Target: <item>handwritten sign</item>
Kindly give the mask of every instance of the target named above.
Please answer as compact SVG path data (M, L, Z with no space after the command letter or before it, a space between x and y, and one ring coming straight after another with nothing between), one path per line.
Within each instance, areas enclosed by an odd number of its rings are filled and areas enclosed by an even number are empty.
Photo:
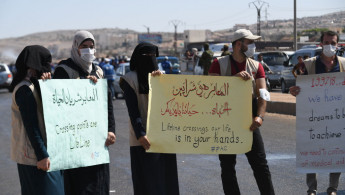
M345 73L322 74L303 76L297 77L297 85L301 87L300 93L297 97L296 106L296 160L297 171L303 173L332 172L343 172L345 169L345 86Z
M107 105L107 87L106 80L102 79L98 80L97 84L93 84L89 79L55 79L54 80L40 81L40 86L42 94L42 99L47 139L47 147L49 156L51 163L51 167L50 171L68 169L89 166L106 163L109 163L109 156L108 149L104 144L107 137L108 122Z
M244 81L237 77L202 76L186 75L162 75L155 77L150 77L149 109L148 114L147 135L151 143L150 152L173 153L223 154L235 154L247 152L251 150L252 142L252 133L249 129L252 121L251 112L252 106L251 81Z

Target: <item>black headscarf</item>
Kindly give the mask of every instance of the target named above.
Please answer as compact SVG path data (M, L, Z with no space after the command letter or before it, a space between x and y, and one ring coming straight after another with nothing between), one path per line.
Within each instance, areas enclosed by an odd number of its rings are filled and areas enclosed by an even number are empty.
M148 94L149 90L148 78L148 74L152 72L153 71L158 70L158 66L157 64L156 57L159 56L158 47L152 44L148 43L141 43L136 46L136 47L131 57L130 64L130 70L132 71L136 71L139 84L139 93L142 94ZM155 56L151 56L143 55L144 54L155 54Z
M11 84L11 90L13 90L17 84L21 82L27 76L27 72L29 68L35 69L37 72L37 78L30 78L30 80L35 84L36 88L38 84L37 79L41 76L43 72L51 72L51 68L50 64L52 60L52 58L51 54L48 49L42 46L38 45L32 45L30 46L26 46L19 55L17 59L15 64L17 71Z

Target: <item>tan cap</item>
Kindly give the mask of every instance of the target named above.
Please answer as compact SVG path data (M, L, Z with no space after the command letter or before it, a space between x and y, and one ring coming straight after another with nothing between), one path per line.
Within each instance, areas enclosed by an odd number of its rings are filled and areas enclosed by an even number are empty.
M251 31L244 29L238 29L240 30L235 31L232 41L232 42L240 39L243 38L251 40L256 40L261 38L261 36L253 35Z

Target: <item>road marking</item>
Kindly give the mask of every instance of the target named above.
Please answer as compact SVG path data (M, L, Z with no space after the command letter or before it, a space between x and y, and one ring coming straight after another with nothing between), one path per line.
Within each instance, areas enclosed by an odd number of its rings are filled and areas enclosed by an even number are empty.
M266 159L269 160L276 160L291 159L295 159L296 157L296 155L294 154L269 154Z

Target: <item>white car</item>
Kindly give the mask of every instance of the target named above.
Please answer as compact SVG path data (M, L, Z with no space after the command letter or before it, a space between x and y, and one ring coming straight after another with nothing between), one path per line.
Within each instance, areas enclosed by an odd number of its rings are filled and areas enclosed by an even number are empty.
M124 75L128 72L130 71L130 63L121 63L118 68L117 68L115 72L116 72L116 77L114 83L115 93L115 97L118 98L120 93L123 97L123 92L121 88L120 87L119 83L120 81L120 77Z
M0 89L5 88L7 88L10 92L10 85L13 79L13 76L10 70L6 64L0 64Z
M220 57L223 51L222 50L224 46L224 45L228 45L229 47L229 52L233 52L232 45L231 43L218 43L216 44L211 44L209 45L209 49L213 51L214 52L214 56L212 57Z
M221 57L222 52L223 52L222 50L225 44L229 46L229 52L233 52L232 43L219 43L215 44L210 44L208 48L214 52L213 58ZM193 74L196 75L203 75L203 69L200 65L199 67L199 60L204 50L202 48L202 51L201 51L197 62L195 68L194 66L194 70Z

